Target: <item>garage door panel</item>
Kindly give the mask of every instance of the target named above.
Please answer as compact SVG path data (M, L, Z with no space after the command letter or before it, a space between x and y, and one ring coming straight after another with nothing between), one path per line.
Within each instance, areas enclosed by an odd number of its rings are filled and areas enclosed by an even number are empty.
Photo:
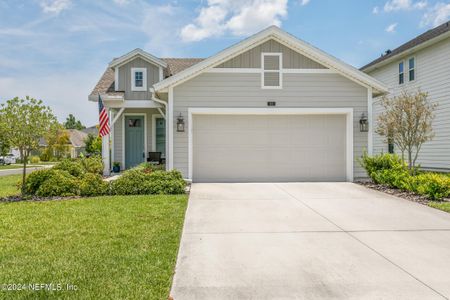
M346 136L346 121L344 115L193 115L193 181L198 182L230 182L253 181L346 181Z

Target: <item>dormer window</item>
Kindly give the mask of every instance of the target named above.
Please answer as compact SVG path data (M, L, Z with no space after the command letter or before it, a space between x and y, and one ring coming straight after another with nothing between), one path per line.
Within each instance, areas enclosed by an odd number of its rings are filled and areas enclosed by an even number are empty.
M262 89L282 89L282 71L281 73L282 65L282 53L262 53L261 67L262 69Z
M132 68L131 71L131 86L132 91L146 91L147 89L147 69L145 68Z

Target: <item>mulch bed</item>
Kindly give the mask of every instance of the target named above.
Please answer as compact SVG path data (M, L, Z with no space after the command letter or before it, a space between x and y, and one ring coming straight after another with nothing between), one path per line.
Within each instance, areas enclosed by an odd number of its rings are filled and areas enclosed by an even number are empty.
M366 187L372 189L383 192L390 195L396 196L400 198L419 203L424 205L428 205L431 201L432 203L434 201L429 199L425 196L416 194L412 192L408 191L404 191L386 186L373 183L374 182L370 182L364 181L366 182L356 182L356 183ZM446 199L441 200L443 201L450 201L449 197Z
M23 197L19 195L15 195L17 196L0 197L0 202L17 202L28 201L32 202L47 201L53 201L70 200L83 198L87 198L86 197L76 196L56 197L47 197L29 196Z

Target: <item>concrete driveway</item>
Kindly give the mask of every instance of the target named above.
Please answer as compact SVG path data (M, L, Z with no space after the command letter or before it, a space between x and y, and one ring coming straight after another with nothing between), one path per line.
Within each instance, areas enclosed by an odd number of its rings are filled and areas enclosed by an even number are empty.
M189 299L444 299L450 297L450 214L371 190L352 183L273 183L267 184L193 184L171 294L176 300Z

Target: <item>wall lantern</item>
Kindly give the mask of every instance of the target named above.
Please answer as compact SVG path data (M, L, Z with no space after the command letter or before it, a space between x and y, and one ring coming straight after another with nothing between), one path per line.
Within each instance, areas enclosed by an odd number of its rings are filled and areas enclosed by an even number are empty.
M368 122L368 118L366 117L364 113L363 113L360 120L360 132L368 132L369 126Z
M184 119L181 113L180 114L177 119L177 132L184 132L185 130L185 126Z

